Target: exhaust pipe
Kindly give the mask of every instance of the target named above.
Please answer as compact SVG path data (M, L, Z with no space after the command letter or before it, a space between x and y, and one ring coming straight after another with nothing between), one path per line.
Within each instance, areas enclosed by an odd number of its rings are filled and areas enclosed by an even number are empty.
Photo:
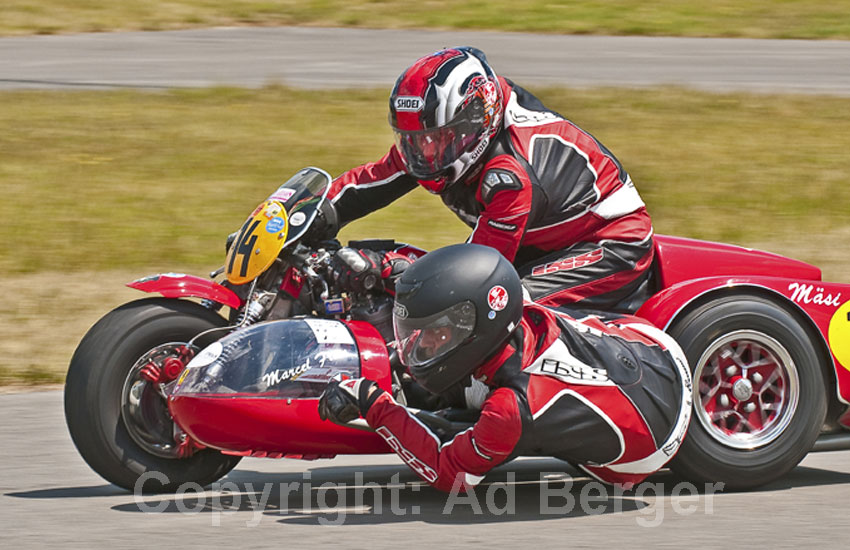
M850 450L850 433L841 433L837 434L833 434L821 435L816 441L812 449L812 452L821 452L845 450Z

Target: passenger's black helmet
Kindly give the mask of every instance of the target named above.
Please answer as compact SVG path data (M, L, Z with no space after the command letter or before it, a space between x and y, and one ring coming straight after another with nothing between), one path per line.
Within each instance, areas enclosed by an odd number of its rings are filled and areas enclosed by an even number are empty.
M470 374L498 349L515 329L522 315L522 289L519 276L510 262L493 248L474 244L457 244L433 251L414 262L397 281L393 323L400 358L417 382L433 393L441 393Z

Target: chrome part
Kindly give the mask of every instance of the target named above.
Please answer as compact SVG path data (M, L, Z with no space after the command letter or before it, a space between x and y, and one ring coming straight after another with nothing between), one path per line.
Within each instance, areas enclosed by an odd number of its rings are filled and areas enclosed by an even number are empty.
M318 249L315 253L307 257L304 262L303 271L313 283L321 285L321 289L320 296L321 300L327 299L330 294L330 290L325 278L319 275L317 271L323 271L329 269L331 264L331 255L326 249Z
M159 457L173 459L179 458L178 444L174 436L179 429L172 420L166 402L175 383L161 384L147 381L141 375L142 368L152 362L164 369L166 359L182 356L179 351L192 345L176 342L157 346L141 356L127 374L121 394L121 417L130 436L144 451ZM196 353L198 348L192 348Z
M710 344L697 362L694 377L697 388L694 404L697 419L711 437L726 446L738 449L752 449L766 445L781 435L791 421L796 411L800 395L799 375L790 354L782 344L767 334L752 330L740 330L722 336ZM735 376L731 379L726 374L733 365L743 378Z
M253 324L261 319L264 309L263 305L257 300L253 300L246 305L240 326L245 326Z
M753 394L753 387L751 382L744 378L740 378L734 384L732 390L734 397L739 401L748 401Z
M251 298L245 306L243 310L241 319L237 326L241 327L245 327L256 323L266 318L268 313L272 308L277 297L277 292L257 291L250 294Z
M822 452L846 450L850 450L850 433L843 433L839 434L835 434L821 435L815 443L811 451L814 452Z

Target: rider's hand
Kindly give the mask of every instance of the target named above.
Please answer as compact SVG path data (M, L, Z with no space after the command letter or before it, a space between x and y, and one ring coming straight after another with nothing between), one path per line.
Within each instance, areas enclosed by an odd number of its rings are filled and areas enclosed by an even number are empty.
M337 286L344 291L355 292L362 292L375 289L380 290L383 286L381 274L382 255L372 250L343 247L336 252L333 259L333 269Z
M338 382L334 381L329 384L320 397L318 405L319 416L323 420L328 420L340 424L344 424L361 416L365 417L370 407L384 391L373 381L363 378L358 378Z

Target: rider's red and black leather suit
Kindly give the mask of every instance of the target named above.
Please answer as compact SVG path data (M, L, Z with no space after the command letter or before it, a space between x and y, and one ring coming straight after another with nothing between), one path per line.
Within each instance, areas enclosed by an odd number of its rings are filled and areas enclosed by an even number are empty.
M437 488L448 491L476 484L484 474L509 458L520 455L551 456L568 461L603 481L630 487L662 467L675 454L685 434L691 411L691 379L683 352L669 336L640 318L625 316L603 322L599 316L578 318L527 302L521 324L502 350L475 371L474 376L492 388L482 407L480 418L471 428L444 441L384 392L367 411L366 420L419 476Z
M651 220L636 189L616 158L596 139L556 113L547 109L536 97L507 80L499 78L506 102L502 128L475 168L441 194L442 201L473 230L468 241L493 247L514 263L534 301L548 305L579 304L588 308L629 310L635 307L621 307L626 300L634 304L646 292L653 253ZM383 207L415 188L418 181L407 173L395 145L383 159L349 170L334 180L329 194L344 224Z

